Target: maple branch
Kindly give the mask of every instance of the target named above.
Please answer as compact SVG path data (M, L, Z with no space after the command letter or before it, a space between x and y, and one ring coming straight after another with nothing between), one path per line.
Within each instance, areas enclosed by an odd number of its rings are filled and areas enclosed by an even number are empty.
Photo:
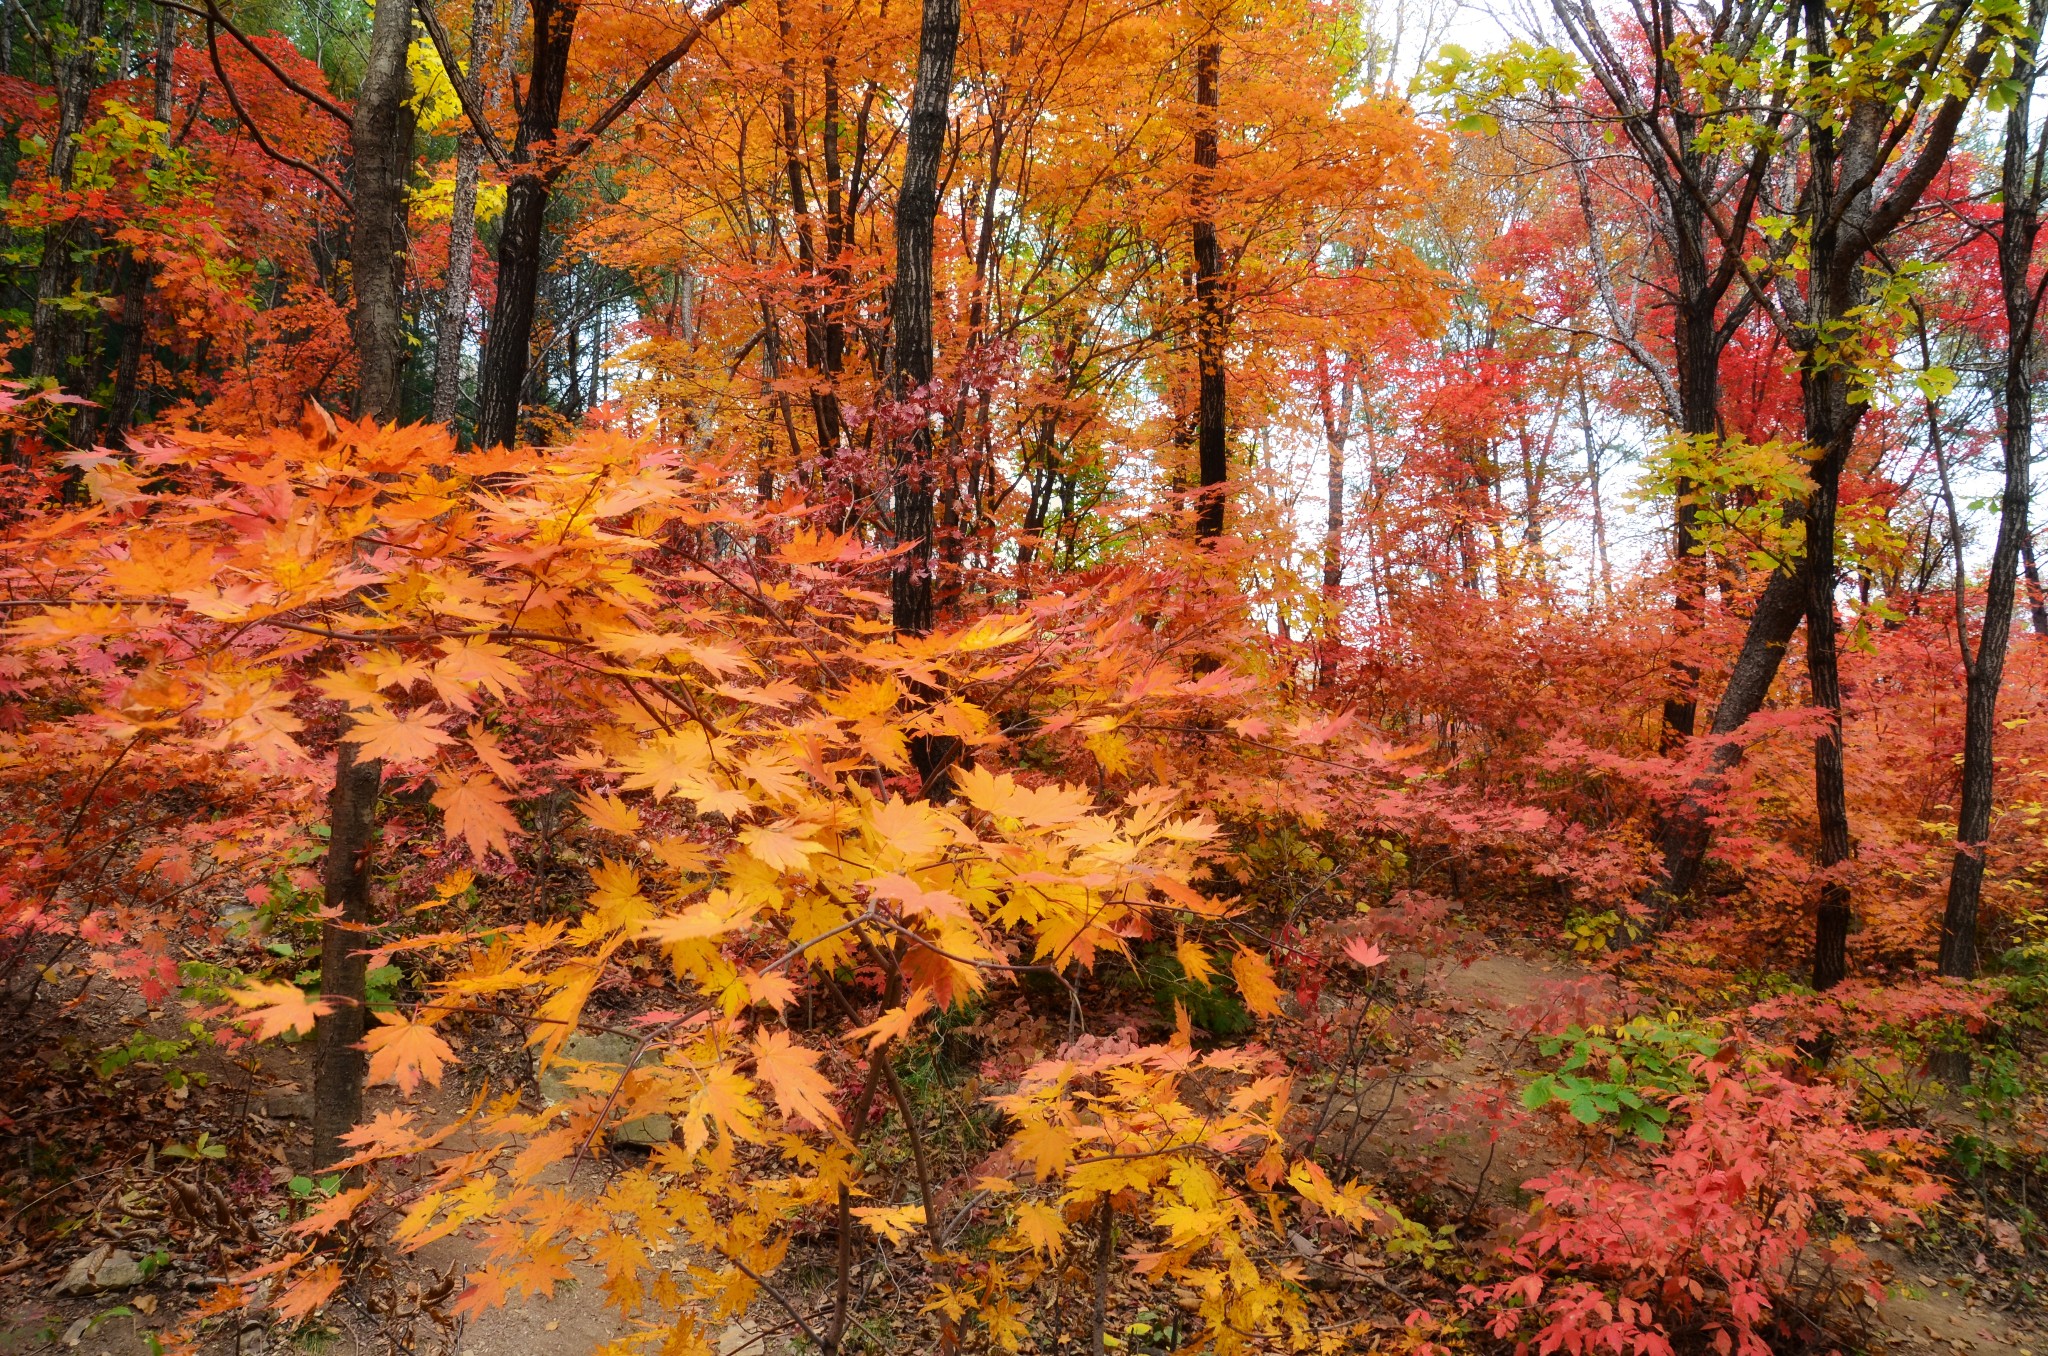
M425 25L440 61L468 121L477 134L481 144L500 170L510 170L510 161L479 107L471 76L463 71L454 58L447 35L433 7L425 0L416 0L415 8ZM505 38L508 43L516 41L516 34L506 33Z
M713 1244L713 1250L739 1270L779 1304L803 1331L810 1342L822 1350L830 1350L792 1302L763 1277L737 1258Z
M799 944L761 969L759 973L764 975L770 973L802 955L809 949L836 936L852 930L869 921L886 921L872 909L842 924Z
M175 0L153 0L158 6L187 14L221 27L264 66L283 86L346 127L353 127L353 116L337 102L300 82L286 72L218 9L216 0L206 0L206 8L201 10Z
M652 63L632 85L571 140L568 146L539 176L544 184L550 184L562 174L573 160L584 152L619 118L629 111L645 91L685 57L708 28L745 0L720 0L701 16L692 19L690 29L684 38Z
M241 102L221 62L214 19L209 14L206 18L208 49L211 63L231 107L260 150L279 163L312 176L336 196L352 217L355 209L352 198L327 174L310 163L285 153L272 146Z

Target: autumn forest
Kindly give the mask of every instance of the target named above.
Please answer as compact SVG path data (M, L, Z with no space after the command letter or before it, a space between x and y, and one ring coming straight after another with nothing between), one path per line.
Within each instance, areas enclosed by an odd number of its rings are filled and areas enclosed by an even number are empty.
M2048 204L2047 0L219 0L0 0L0 1353L741 1356L929 1352L1708 1354L1948 1351L2033 1356L2048 1336L2048 626L2031 524Z

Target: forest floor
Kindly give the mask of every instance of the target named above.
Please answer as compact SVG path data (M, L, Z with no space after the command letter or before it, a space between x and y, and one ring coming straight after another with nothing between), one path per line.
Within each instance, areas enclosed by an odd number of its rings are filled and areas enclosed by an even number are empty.
M309 1043L261 1046L234 1060L201 1045L179 1051L186 1019L175 1010L87 997L35 1051L10 1063L0 1088L0 1356L139 1356L220 1278L278 1255L287 1219L307 1198ZM1483 1117L1476 1109L1510 1096L1532 1059L1531 1016L1562 992L1614 996L1611 983L1568 958L1467 936L1453 954L1395 956L1405 995L1428 1007L1427 1036L1402 1072L1367 1089L1341 1089L1322 1132L1396 1200L1477 1231L1512 1217L1523 1183L1558 1165L1568 1142L1538 1118ZM294 1330L231 1322L206 1345L209 1356L359 1356L414 1351L450 1356L577 1356L634 1330L604 1303L594 1268L579 1263L552 1300L511 1305L464 1324L447 1314L448 1282L480 1257L475 1239L456 1236L408 1257L370 1245L350 1300L330 1305L318 1324ZM1926 1235L1909 1251L1880 1240L1862 1244L1877 1258L1892 1296L1869 1318L1868 1351L1950 1351L2002 1356L2048 1355L2048 1313L2027 1302L2023 1280ZM1435 1279L1392 1270L1364 1275L1298 1239L1312 1281L1355 1287L1361 1279L1385 1292L1390 1330L1418 1287L1445 1290ZM781 1356L799 1349L766 1299L721 1333L718 1356ZM917 1323L913 1286L898 1291L884 1259L867 1346L904 1351ZM133 1282L73 1296L52 1292L95 1249L111 1246L139 1262ZM783 1270L788 1293L823 1295L831 1271L798 1249ZM491 1076L532 1085L515 1045L509 1040ZM452 1085L434 1095L431 1112L457 1112L466 1093ZM595 1191L605 1176L603 1155L579 1171L577 1189ZM111 1071L108 1052L124 1048L145 1055ZM1139 1299L1118 1295L1118 1314L1143 1319ZM369 1110L396 1104L388 1089L376 1089ZM1083 1340L1066 1335L1054 1350L1079 1350Z

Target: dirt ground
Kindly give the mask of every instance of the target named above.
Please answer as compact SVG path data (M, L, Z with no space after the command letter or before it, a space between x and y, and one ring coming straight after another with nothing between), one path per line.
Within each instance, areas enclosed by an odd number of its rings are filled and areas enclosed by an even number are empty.
M179 1092L138 1077L126 1123L149 1117L166 1141L148 1140L146 1161L136 1164L133 1145L103 1145L108 1193L81 1228L33 1253L14 1241L0 1258L0 1356L147 1356L154 1338L222 1277L170 1256L141 1283L84 1295L55 1296L51 1289L94 1243L109 1242L140 1259L156 1255L164 1224L148 1208L165 1193L135 1190L143 1174L196 1179L210 1171L200 1159L174 1166L161 1152L170 1140L235 1146L213 1179L233 1218L221 1222L214 1255L224 1273L240 1238L256 1237L310 1153L306 1098L308 1048L300 1045L263 1047L239 1062L201 1055L186 1071L207 1075ZM1428 982L1445 1017L1425 1059L1346 1114L1371 1122L1361 1162L1389 1175L1433 1155L1449 1192L1470 1196L1469 1213L1514 1204L1521 1183L1556 1163L1554 1139L1510 1133L1491 1146L1460 1130L1465 1106L1530 1063L1529 1015L1576 980L1579 992L1616 996L1564 961L1492 950L1468 961L1402 956L1394 961ZM477 1258L473 1239L459 1236L385 1265L386 1312L374 1316L351 1304L331 1306L321 1335L294 1340L254 1319L209 1341L206 1356L276 1356L295 1347L311 1356L387 1356L406 1349L443 1356L575 1356L631 1334L633 1328L605 1306L592 1269L581 1266L552 1299L497 1310L467 1324L446 1321L445 1306L421 1300L437 1278L459 1273ZM1876 1313L1877 1350L2027 1356L2048 1353L2048 1316L1997 1298L1981 1259L1908 1255L1879 1242L1870 1248L1891 1269L1894 1294ZM766 1300L720 1334L719 1356L781 1356L796 1349ZM177 1015L111 1007L77 1019L81 1045L104 1046L129 1031L176 1032ZM23 1136L42 1108L6 1108L12 1133ZM46 1128L42 1143L91 1152ZM452 1109L461 1093L452 1087L440 1095L441 1109ZM391 1093L377 1091L369 1109L391 1104Z

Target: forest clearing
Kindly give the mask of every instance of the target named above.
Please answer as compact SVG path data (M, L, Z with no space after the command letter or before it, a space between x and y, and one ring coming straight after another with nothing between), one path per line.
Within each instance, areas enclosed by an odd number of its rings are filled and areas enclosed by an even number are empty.
M2048 188L2047 0L1548 0L384 0L0 0L5 360L0 386L0 1356L576 1356L982 1353L2048 1353L2048 613L2030 525Z

